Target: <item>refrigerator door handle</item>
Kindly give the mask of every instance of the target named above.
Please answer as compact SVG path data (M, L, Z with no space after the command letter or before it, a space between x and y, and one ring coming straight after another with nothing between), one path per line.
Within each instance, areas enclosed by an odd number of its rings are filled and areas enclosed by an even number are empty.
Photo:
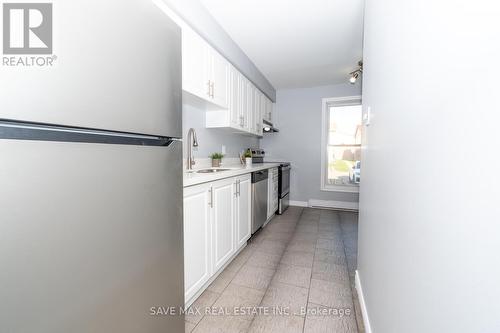
M0 139L65 142L74 142L127 145L156 146L162 146L166 147L175 141L180 141L180 139L164 136L148 135L137 133L122 132L71 126L66 126L32 122L17 121L0 118Z

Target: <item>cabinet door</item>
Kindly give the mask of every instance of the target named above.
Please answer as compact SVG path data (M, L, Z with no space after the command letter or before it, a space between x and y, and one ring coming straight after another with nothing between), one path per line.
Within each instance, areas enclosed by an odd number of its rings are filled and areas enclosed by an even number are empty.
M270 100L268 101L269 115L269 121L272 122L276 120L273 118L275 118L273 112L274 114L274 103Z
M243 110L244 122L245 120L244 130L248 132L251 132L252 128L252 113L253 101L252 86L251 84L246 78L242 77L242 84L243 88L242 90L243 94L242 99Z
M246 83L242 74L238 72L237 75L238 84L239 98L239 115L242 120L242 129L246 130L246 126L247 122L246 115L247 104L246 99Z
M242 247L247 241L251 235L251 179L250 175L245 175L237 179L237 184L236 209L235 219L236 223L236 250Z
M268 108L268 99L264 94L263 98L262 102L263 102L262 112L262 116L263 120L270 121L269 117Z
M269 169L268 180L268 201L267 208L268 206L267 219L269 219L272 215L274 203L273 196L274 184L273 169Z
M224 108L228 108L228 86L229 66L229 62L224 58L220 54L214 50L210 48L211 58L211 69L212 97L213 103Z
M272 123L272 104L271 100L269 100L266 96L266 119L270 122Z
M206 43L200 36L193 31L187 28L182 30L182 69L183 73L182 78L182 85L184 90L199 97L207 100L210 98L209 75L209 68L208 51Z
M248 112L249 128L249 132L253 134L256 134L256 124L255 126L256 117L255 112L256 114L256 90L252 83L248 81L247 84L248 89L247 93L248 93L247 97L248 105Z
M273 177L273 202L273 213L274 213L278 210L279 202L278 192L279 190L279 172L278 168L274 168Z
M266 97L262 92L258 91L259 99L259 108L257 114L258 118L257 119L257 134L261 136L263 135L263 120L264 114L266 111Z
M230 123L232 127L240 129L244 126L243 120L243 116L240 109L241 108L240 95L240 89L238 73L234 67L230 66L229 71L229 102L228 100L230 115Z
M278 208L278 168L271 168L270 170L269 168L268 189L268 214L267 218L269 219L276 212Z
M210 212L211 194L209 185L201 185L197 186L189 187L184 190L184 265L185 287L185 300L189 300L211 277L211 219Z
M214 272L220 269L227 261L235 251L234 232L234 208L235 186L235 178L230 178L212 183L213 199L212 220L213 258L213 270Z

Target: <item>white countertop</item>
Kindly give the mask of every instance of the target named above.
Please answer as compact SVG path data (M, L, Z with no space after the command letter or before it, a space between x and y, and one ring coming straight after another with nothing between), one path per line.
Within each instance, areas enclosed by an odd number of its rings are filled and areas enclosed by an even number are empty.
M238 176L241 175L261 170L269 169L281 165L278 163L266 163L259 164L261 163L253 164L249 167L243 166L241 164L223 165L219 168L226 169L230 169L230 170L213 173L204 173L188 172L184 169L184 174L183 181L184 187L187 187L204 183L215 181L221 179ZM195 168L194 171L208 168Z

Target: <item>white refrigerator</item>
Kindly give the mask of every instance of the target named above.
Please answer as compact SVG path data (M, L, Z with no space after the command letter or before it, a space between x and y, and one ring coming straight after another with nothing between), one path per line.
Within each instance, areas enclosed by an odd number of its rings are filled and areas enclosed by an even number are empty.
M0 332L18 333L119 332L184 332L183 315L153 315L152 307L174 307L178 311L184 305L183 266L181 109L181 30L150 0L52 0L44 9L3 7L3 19L10 18L8 29L4 23L4 57L0 72ZM41 62L51 56L51 64ZM30 54L31 45L38 50Z

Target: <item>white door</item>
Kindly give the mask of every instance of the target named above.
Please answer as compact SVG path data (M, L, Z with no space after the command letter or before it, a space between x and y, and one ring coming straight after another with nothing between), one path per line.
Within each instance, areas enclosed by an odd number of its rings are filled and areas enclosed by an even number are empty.
M247 241L251 235L251 178L249 174L244 176L237 178L237 187L236 206L235 208L236 212L235 216L236 232L236 249L241 248Z
M185 188L184 193L184 256L185 300L188 300L207 282L211 275L211 215L211 189L210 185L204 184Z
M215 272L224 265L234 252L234 208L235 186L235 178L228 178L212 183L213 199L212 219L213 223L212 233L213 235L213 271Z
M207 44L200 36L193 31L187 28L182 30L182 89L203 99L209 100L211 95L210 86L210 64Z
M213 103L224 108L228 108L228 86L229 66L229 62L213 49L210 49L211 57L211 66L212 74L211 78L212 90L212 97Z

